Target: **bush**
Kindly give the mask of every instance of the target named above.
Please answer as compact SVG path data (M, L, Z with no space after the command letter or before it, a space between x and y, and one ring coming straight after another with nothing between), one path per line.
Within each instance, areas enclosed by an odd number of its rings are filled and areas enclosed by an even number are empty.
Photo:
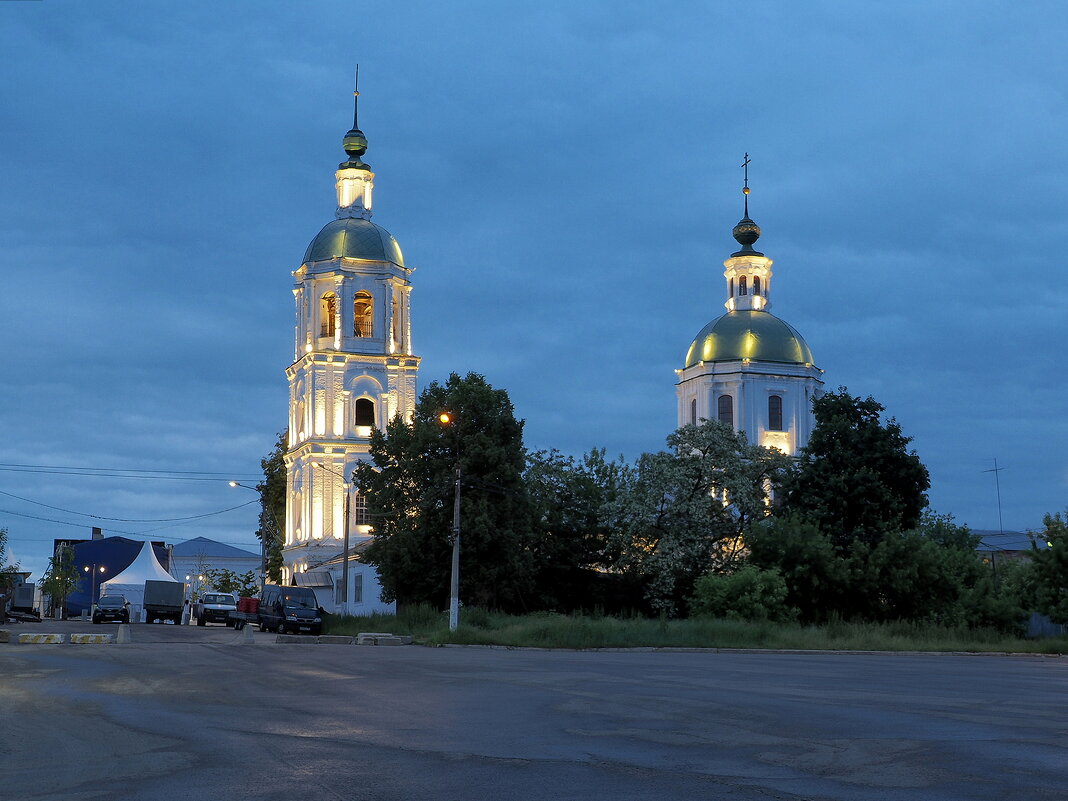
M691 613L729 619L786 621L796 619L797 610L786 604L788 590L783 576L776 570L764 570L751 565L746 565L736 572L728 574L706 574L697 580L691 604Z

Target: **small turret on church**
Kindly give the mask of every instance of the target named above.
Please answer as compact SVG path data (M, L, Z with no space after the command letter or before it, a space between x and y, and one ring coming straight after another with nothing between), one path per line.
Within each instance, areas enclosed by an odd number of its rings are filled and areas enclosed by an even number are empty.
M371 221L375 173L362 159L369 145L354 111L353 127L342 140L347 157L335 172L337 199L336 219L324 226L308 247L300 267L293 274L296 321L293 364L286 370L290 392L287 518L285 528L283 583L341 552L345 535L344 502L355 463L368 457L371 432L398 416L408 421L414 411L419 358L413 354L410 317L411 274L396 238ZM349 536L354 543L369 536L370 527L363 501L354 492L349 503Z

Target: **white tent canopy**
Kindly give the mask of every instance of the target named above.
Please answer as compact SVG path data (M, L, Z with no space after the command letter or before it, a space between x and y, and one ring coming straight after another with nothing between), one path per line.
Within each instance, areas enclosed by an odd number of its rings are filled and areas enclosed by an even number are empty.
M131 610L131 619L138 620L143 607L145 586L147 580L166 581L180 584L162 566L156 556L150 542L145 542L139 554L129 566L115 577L101 583L101 595L123 595L130 604Z

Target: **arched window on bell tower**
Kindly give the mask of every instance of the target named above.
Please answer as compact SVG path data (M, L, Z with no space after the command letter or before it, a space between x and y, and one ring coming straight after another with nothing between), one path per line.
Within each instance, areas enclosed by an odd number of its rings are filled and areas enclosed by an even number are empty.
M337 297L333 292L328 292L323 295L320 300L320 337L331 337L335 336L336 327L337 305Z
M358 291L354 298L354 327L353 336L365 338L373 337L373 297L368 291Z
M696 399L691 399L690 406L690 422L693 426L697 424L697 403Z
M733 399L731 395L721 395L718 399L718 420L734 427L734 418Z
M739 279L739 295L743 296L747 295L747 280L746 276L740 276Z
M373 401L367 398L360 398L355 401L354 407L355 413L355 426L375 426L375 405Z
M753 295L760 295L761 289L761 280L759 276L754 276L753 281Z
M770 395L768 401L768 429L772 431L783 431L782 406L782 397L778 395Z

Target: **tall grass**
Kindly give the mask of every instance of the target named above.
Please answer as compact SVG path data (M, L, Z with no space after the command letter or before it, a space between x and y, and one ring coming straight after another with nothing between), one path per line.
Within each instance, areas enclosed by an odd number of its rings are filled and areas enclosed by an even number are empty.
M1018 639L992 629L965 629L905 622L877 624L834 621L821 626L699 618L684 620L665 620L543 613L517 616L493 613L480 609L463 609L460 626L456 632L448 631L448 615L425 605L404 607L397 615L376 614L357 617L329 617L325 628L332 634L353 634L370 631L411 634L416 642L427 645L460 644L577 649L650 647L705 648L740 648L810 650L1017 652L1057 654L1068 653L1068 637L1033 640Z

